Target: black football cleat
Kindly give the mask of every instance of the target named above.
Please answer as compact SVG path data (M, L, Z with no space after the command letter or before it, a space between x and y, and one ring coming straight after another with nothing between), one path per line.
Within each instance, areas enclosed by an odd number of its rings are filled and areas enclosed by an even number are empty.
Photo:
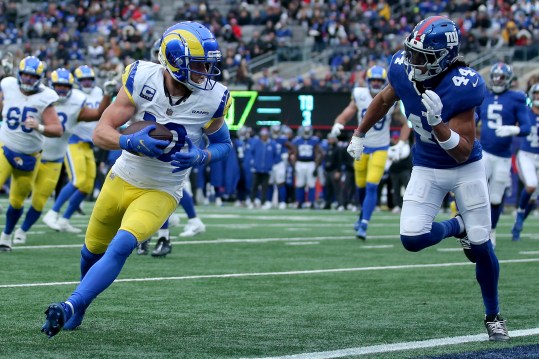
M66 321L66 315L62 303L53 303L49 306L45 312L46 316L46 320L41 330L43 332L50 338L51 338L60 332L64 325Z
M471 247L471 243L468 238L466 230L460 234L456 235L455 236L457 240L462 247L465 255L471 263L476 263L476 259L474 254L473 253ZM463 217L459 214L458 213L456 217Z
M151 252L152 257L164 257L168 254L171 253L171 240L164 237L160 237L157 241L155 249Z
M499 314L491 318L486 317L484 321L490 341L506 341L510 340L506 326L506 322Z
M139 255L147 255L149 252L149 246L151 239L151 238L139 243L137 243L137 249L136 254Z

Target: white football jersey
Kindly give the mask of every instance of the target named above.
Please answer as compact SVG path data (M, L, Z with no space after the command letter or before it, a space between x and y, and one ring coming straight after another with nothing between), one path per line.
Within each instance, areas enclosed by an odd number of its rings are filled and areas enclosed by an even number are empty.
M136 107L136 111L131 122L146 121L153 121L166 126L174 135L174 140L167 148L162 156L155 158L134 155L124 150L112 168L112 172L134 186L161 190L174 196L178 201L181 199L184 180L189 174L189 170L172 173L173 167L170 163L173 154L181 149L187 152L187 146L183 146L183 138L187 135L195 145L203 147L203 129L208 126L213 118L223 117L229 98L229 93L226 87L217 82L212 90L202 90L194 91L184 100L177 104L171 105L173 99L165 92L163 71L167 71L162 65L144 61L138 61L126 67L122 76L122 86Z
M381 119L366 133L364 145L366 147L375 148L389 146L390 142L390 133L391 113L395 107L393 106L386 116ZM358 124L360 124L369 106L373 99L368 88L362 87L354 87L352 94L352 98L354 101L358 110L357 117L358 115Z
M92 138L94 130L97 125L98 121L93 121L91 122L81 122L76 125L72 132L81 140L85 142L92 142ZM103 97L104 97L103 90L96 85L89 94L85 94L87 97L85 106L94 109L98 109L101 102Z
M33 117L37 119L39 123L42 123L42 114L45 109L56 102L59 98L55 91L41 84L40 84L37 92L28 96L22 93L15 77L5 77L0 83L1 90L3 94L3 104L2 115L3 121L0 130L0 141L10 149L14 151L26 154L32 154L42 149L44 135L34 129L30 129L23 126L23 123L27 117Z
M69 139L72 134L73 129L77 124L78 118L82 108L85 106L86 96L83 92L77 89L73 89L71 95L63 102L59 101L55 106L64 131L63 135L58 138L45 138L43 147L42 160L49 161L56 161L64 158L67 148Z

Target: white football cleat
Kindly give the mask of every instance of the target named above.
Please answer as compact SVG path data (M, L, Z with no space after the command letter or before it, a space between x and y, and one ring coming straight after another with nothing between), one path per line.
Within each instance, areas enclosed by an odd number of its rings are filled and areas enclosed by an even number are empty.
M172 213L174 214L171 214L168 220L169 222L169 227L178 227L180 224L180 215L176 213Z
M61 216L56 223L59 229L59 231L63 232L74 233L80 233L83 231L82 230L71 225L68 219L62 217Z
M271 202L267 201L266 201L261 208L267 210L272 208L272 206Z
M20 228L19 228L14 232L13 244L25 244L26 242L27 235L25 231L24 231Z
M280 210L282 210L286 209L286 203L284 202L280 202L278 208Z
M3 251L8 252L12 250L12 242L11 235L12 234L8 235L3 232L0 235L0 251Z
M59 213L52 210L48 210L44 217L43 216L42 220L46 225L52 229L59 231L60 230L57 224L58 216L59 218Z
M206 228L204 224L202 222L198 217L194 217L196 218L189 219L182 233L180 233L180 237L191 237L196 235L199 233L205 232Z

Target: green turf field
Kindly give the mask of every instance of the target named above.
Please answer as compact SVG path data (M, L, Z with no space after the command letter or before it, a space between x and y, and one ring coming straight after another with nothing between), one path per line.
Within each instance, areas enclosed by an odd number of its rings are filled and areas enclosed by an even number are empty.
M467 261L456 241L451 238L420 253L409 253L399 244L399 216L385 212L374 213L367 242L356 241L352 227L356 215L349 212L299 210L269 211L206 206L197 208L207 227L206 233L187 239L174 237L172 253L164 260L133 254L128 260L117 282L96 299L88 311L83 325L74 332L61 332L50 341L40 330L47 304L67 299L79 279L79 254L84 236L52 232L40 220L29 235L27 245L17 247L10 253L0 253L0 358L247 358L295 356L299 358L351 357L382 358L412 358L510 347L539 343L539 270L539 221L533 216L527 220L520 243L510 241L511 215L503 215L499 226L497 253L501 262L500 293L502 313L508 321L509 331L520 334L508 343L489 343L483 324L483 307L473 265ZM73 217L73 224L84 228L89 215ZM170 231L175 237L182 228L174 228ZM6 208L4 197L0 202Z

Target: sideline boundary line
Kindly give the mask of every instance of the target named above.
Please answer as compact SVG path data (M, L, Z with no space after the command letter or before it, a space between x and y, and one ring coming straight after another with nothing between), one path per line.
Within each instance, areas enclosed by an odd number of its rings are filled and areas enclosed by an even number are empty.
M310 270L303 270L276 272L256 272L203 275L180 276L166 277L132 278L116 279L114 283L127 282L146 282L157 281L180 280L207 279L237 278L248 277L280 276L293 275L323 274L328 273L336 273L366 271L391 270L425 268L452 267L455 266L468 266L474 264L470 262L451 262L449 263L419 264L367 267L345 268ZM6 284L0 285L0 289L12 288L33 287L58 286L63 285L74 285L79 283L79 281L70 281L68 282L50 282L34 283ZM518 259L500 260L499 263L522 263L539 262L539 258L528 258L526 259Z
M259 359L316 359L339 358L350 356L357 356L371 354L378 354L399 351L426 348L431 348L459 344L488 341L488 338L486 334L450 337L418 341L406 342L368 346L364 347L350 348L330 351L306 353L291 355L268 357L264 357ZM539 328L529 328L531 329L515 330L509 332L512 338L518 337L539 335Z

